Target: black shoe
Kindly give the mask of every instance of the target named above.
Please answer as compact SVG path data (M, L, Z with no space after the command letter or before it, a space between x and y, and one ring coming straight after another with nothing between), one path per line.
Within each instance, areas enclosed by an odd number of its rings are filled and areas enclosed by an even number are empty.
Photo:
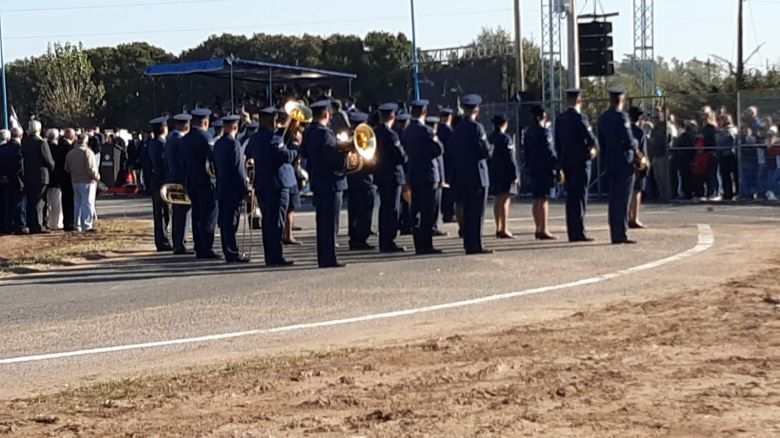
M363 242L361 243L356 243L352 244L352 242L349 246L349 249L352 251L376 250L376 247L367 243Z
M450 234L448 232L439 230L434 230L432 234L433 234L434 237L446 237Z
M182 249L178 250L174 250L173 253L175 255L192 255L193 253L194 252L185 249Z
M496 233L496 238L499 239L516 239L516 237L507 233L499 232Z
M219 255L213 252L209 252L209 253L202 254L200 255L196 255L196 258L199 259L210 260L219 259L220 257Z
M536 233L535 238L537 240L555 240L559 239L557 237L544 232L540 233Z
M443 251L439 249L431 248L432 249L422 250L416 251L416 255L420 256L421 255L436 255L443 254Z
M157 247L157 252L168 252L173 251L173 247L171 246L159 246L161 247Z
M475 251L466 251L466 254L469 255L483 255L492 254L495 252L492 250L483 248L483 249Z
M645 229L646 227L645 225L639 222L630 222L629 224L629 228L632 229Z
M298 226L293 226L292 229L292 231L302 231L303 229L302 227Z
M400 234L400 236L408 236L414 234L410 231L402 231L398 234Z
M397 246L392 246L394 247L382 248L380 249L380 253L401 253L406 252L406 248Z
M28 235L30 234L30 230L27 228L23 228L18 230L13 234L18 235Z
M612 244L615 245L627 244L630 245L637 244L638 242L634 240L630 239L625 239L627 240L619 241L613 241Z
M65 232L74 232L75 230L75 228L73 227L67 227L62 230Z
M247 256L245 255L241 255L236 258L230 259L226 259L226 263L231 264L244 263L248 263L252 260Z
M303 242L296 240L283 240L282 243L289 246L290 245L299 246L303 245Z
M573 243L584 242L593 242L595 239L585 236L586 237L574 238L570 238L569 241Z
M282 260L277 262L266 263L267 268L268 267L287 267L292 266L294 265L294 261Z
M348 265L341 263L336 263L334 264L324 265L320 265L319 268L322 269L342 268L344 268Z

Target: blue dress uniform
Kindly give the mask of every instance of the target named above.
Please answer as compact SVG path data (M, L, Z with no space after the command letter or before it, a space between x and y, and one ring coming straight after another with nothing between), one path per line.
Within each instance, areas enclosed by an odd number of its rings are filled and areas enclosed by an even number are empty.
M166 142L166 159L168 167L168 183L180 185L186 187L186 170L183 157L182 144L183 132L177 129L170 133ZM186 254L186 246L188 222L188 218L191 207L184 205L172 205L172 240L174 254ZM174 125L178 128L184 129L189 123L192 117L188 114L179 114L174 117Z
M631 123L631 129L633 137L637 141L639 150L647 157L648 155L648 139L643 130L636 124L643 113L639 108L633 107L629 109L629 116ZM641 173L637 172L635 175L634 192L644 192L646 188L647 178L647 171Z
M464 241L464 248L467 254L481 254L491 252L483 247L482 242L485 209L490 181L487 160L493 155L483 126L472 118L468 116L455 127L449 148L453 155L452 160L454 168L453 173L452 187L456 190L458 198L462 204L463 212L462 232ZM481 103L481 97L474 95L468 95L461 99L462 105L466 111L475 111Z
M405 249L396 245L395 240L399 230L399 224L401 213L401 190L406 181L403 167L408 159L397 132L385 123L381 123L375 130L377 138L377 152L376 163L374 167L374 180L378 188L380 201L379 216L379 244L380 252L403 252ZM390 117L399 107L393 103L380 105L379 110L383 118Z
M532 195L534 199L548 199L554 187L558 171L558 159L552 139L552 132L535 119L534 123L525 130L524 137L524 155L532 190Z
M214 164L217 177L216 195L218 203L218 219L221 236L221 244L226 263L246 262L250 261L240 253L236 237L240 220L242 203L248 192L248 185L246 173L245 159L241 149L241 145L236 139L231 132L225 132L214 146L213 155ZM222 121L229 131L240 120L240 116L226 116Z
M571 107L557 117L555 124L554 141L558 154L560 164L565 174L565 189L567 193L566 206L566 216L567 230L569 241L573 242L592 241L585 233L584 222L587 206L592 167L591 149L598 148L598 142L593 133L587 117L574 108ZM571 89L567 91L568 96L579 95L581 90Z
M258 131L249 141L246 151L246 155L255 160L256 169L254 185L262 212L262 230L265 261L267 266L288 266L293 264L284 259L282 241L290 199L290 190L297 186L297 180L292 163L297 159L298 151L290 150L283 142L283 138L274 134L271 130L262 126ZM276 117L276 109L272 107L261 110L261 117Z
M347 163L347 157L339 151L336 136L330 128L318 122L314 122L305 132L301 149L305 152L310 168L310 177L316 210L317 246L318 266L322 268L344 267L337 260L335 249L335 241L342 202L343 191L347 189L347 182L345 174ZM330 105L329 101L320 101L311 105L316 117L317 113L322 114Z
M408 181L412 190L412 199L411 212L414 225L414 237L415 251L419 255L442 252L433 248L433 231L435 222L436 200L436 195L441 183L441 178L438 159L443 153L443 147L430 127L426 126L421 119L413 119L404 132L403 143L408 156ZM425 108L429 103L424 100L412 102L412 108Z
M365 163L363 168L358 172L353 172L347 175L348 187L347 195L348 199L348 218L349 246L351 250L371 250L376 248L366 242L370 236L376 193L373 181L372 163ZM368 121L369 115L358 111L353 111L348 115L351 126L356 127Z
M401 206L399 222L399 231L400 235L408 235L412 234L413 228L413 224L411 212L411 203L406 200L403 195L403 191L406 187L402 187ZM393 131L397 134L402 143L402 147L404 147L403 142L404 133L408 125L411 118L408 113L402 113L397 115L396 120L392 127ZM407 162L402 166L406 180L405 184L408 184L408 159Z
M217 223L217 207L214 182L206 171L206 163L213 163L213 157L210 138L206 130L199 126L201 120L206 119L210 116L210 111L206 109L196 109L191 114L193 118L193 125L191 131L182 138L182 153L184 160L188 193L192 201L193 234L196 257L203 259L213 259L218 257L213 250L214 239Z
M170 220L170 207L161 199L160 189L168 181L168 172L166 160L166 136L158 135L153 139L149 140L147 150L148 160L150 164L150 174L148 174L149 188L152 199L154 232L156 249L159 251L169 251L173 249L170 242L168 234L168 227ZM167 122L167 117L160 117L149 121L155 131Z
M638 144L631 131L631 124L626 113L612 107L600 116L598 124L599 136L599 141L604 151L605 170L608 180L610 195L608 211L611 240L613 244L636 243L627 237L628 222L628 211L633 190L635 177L634 160L634 152ZM613 88L608 91L614 97L625 93L625 89Z
M447 236L448 233L440 230L438 221L441 210L441 205L443 194L443 188L445 181L445 166L444 151L443 154L437 158L437 162L438 172L441 180L436 190L434 203L435 207L434 211L433 234L435 236ZM432 129L442 145L443 151L446 150L438 135L440 117L430 116L425 118L425 124Z
M517 185L514 183L519 179L515 149L513 138L497 129L489 135L487 139L492 148L492 156L488 162L488 167L490 179L490 188L489 193L495 196L507 193L517 195ZM497 116L493 122L502 124L507 121L506 116Z
M451 154L448 154L448 145L453 133L453 129L450 124L442 122L438 125L437 135L444 148L443 160L444 178L443 176L444 183L448 185L451 181L452 177L452 171ZM443 185L441 199L441 215L444 223L456 222L455 213L455 198L451 188ZM441 120L448 119L453 116L453 110L449 108L442 108L440 111Z

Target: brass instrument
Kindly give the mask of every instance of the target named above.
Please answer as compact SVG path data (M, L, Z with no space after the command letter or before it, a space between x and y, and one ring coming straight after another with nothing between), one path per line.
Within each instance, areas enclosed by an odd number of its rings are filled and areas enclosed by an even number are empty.
M205 164L205 171L208 177L212 179L216 179L216 170L213 162L209 160L207 160Z
M292 143L298 133L302 132L306 125L312 122L313 118L313 112L309 107L301 103L294 101L289 101L284 107L284 112L289 116L289 121L282 135L284 145L286 146Z
M348 162L347 172L352 173L361 171L366 163L370 163L374 160L377 149L377 141L375 131L367 124L364 123L357 126L351 138L347 132L340 132L337 137L341 150L349 154L355 154L357 157L356 163L352 163Z
M261 216L256 202L254 184L256 169L256 164L254 159L248 158L245 163L248 187L249 187L249 199L243 209L245 218L242 233L241 248L246 250L244 254L251 261L252 255L253 231L252 221ZM247 245L248 238L248 247Z
M172 205L191 206L192 202L188 195L185 187L180 184L164 184L160 189L160 195L163 202Z
M634 169L637 174L645 174L649 170L650 164L649 160L641 150L638 148L634 150Z

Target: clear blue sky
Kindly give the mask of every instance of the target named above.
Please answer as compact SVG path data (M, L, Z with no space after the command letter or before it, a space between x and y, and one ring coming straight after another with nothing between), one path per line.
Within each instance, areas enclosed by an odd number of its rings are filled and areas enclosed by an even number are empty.
M209 2L192 0L187 4L172 4L178 0L0 0L6 61L43 53L51 41L81 41L88 47L114 45L123 42L146 41L174 53L193 46L211 34L227 32L251 35L256 32L295 34L329 34L338 32L362 35L372 30L410 33L409 0L332 0L324 1L302 0L213 0ZM736 18L737 0L656 0L656 55L668 58L705 58L711 53L733 60L736 52ZM513 29L512 0L479 0L474 2L447 0L416 0L418 43L422 48L440 48L467 44L484 26ZM780 37L776 31L780 18L780 0L748 0L746 4L746 55L762 42L767 43L750 62L750 67L763 67L767 61L780 64ZM631 0L600 0L604 10L622 13L615 23L616 56L631 53L633 44ZM525 37L538 41L540 34L540 0L522 0ZM594 0L578 0L580 9L591 12ZM92 9L88 6L134 4L139 6ZM45 8L79 8L71 10L45 10Z

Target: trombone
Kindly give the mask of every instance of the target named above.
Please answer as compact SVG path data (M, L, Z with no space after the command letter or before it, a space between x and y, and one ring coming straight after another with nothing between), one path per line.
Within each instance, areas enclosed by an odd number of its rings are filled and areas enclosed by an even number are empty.
M354 136L350 137L348 132L344 131L337 134L337 140L342 151L348 154L355 154L357 157L357 163L351 163L348 159L347 170L348 173L353 173L361 171L366 164L373 162L377 149L377 141L375 131L367 123L362 123L355 128Z
M248 158L245 163L248 186L250 187L249 194L249 200L246 201L243 209L245 218L242 231L241 249L249 248L243 253L250 261L252 257L253 229L252 223L255 218L260 218L261 214L256 203L254 184L256 169L256 164L254 158ZM247 245L248 238L248 247Z
M164 184L160 189L160 195L163 202L170 205L191 206L192 202L189 196L188 196L186 188L180 184Z

